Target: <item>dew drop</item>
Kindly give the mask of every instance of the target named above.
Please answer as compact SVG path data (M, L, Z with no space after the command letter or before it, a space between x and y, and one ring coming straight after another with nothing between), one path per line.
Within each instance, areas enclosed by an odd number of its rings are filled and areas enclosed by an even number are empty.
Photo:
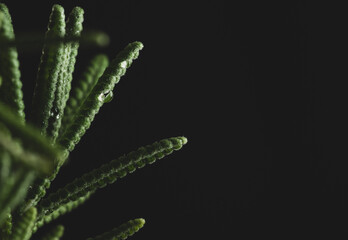
M113 97L113 91L109 91L105 96L104 99L104 103L108 103L108 102L112 101Z
M104 93L102 93L98 96L98 100L101 102L104 102L104 97L105 99Z
M112 91L108 91L104 93L102 93L98 96L98 100L101 102L106 103L110 102L113 98L113 93Z
M124 61L120 63L120 67L122 68L126 68L127 66L127 61Z

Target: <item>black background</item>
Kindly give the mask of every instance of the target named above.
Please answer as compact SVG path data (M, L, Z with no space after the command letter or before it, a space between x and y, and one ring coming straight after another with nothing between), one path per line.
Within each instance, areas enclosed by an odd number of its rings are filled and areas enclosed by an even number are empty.
M44 33L52 3L62 4L68 13L77 4L85 9L84 29L99 29L109 33L111 40L110 46L102 49L81 49L77 59L76 76L81 72L88 59L98 52L104 52L111 58L129 42L142 41L145 46L140 55L115 89L113 101L104 105L85 136L72 154L69 162L52 186L54 190L99 165L137 148L165 137L184 135L190 141L182 150L99 191L86 204L55 222L65 224L66 230L65 239L83 239L106 231L130 219L144 217L148 223L133 239L250 239L255 236L276 239L292 236L316 237L335 234L347 236L347 158L340 154L346 147L339 137L344 135L341 128L345 109L338 107L343 101L339 82L345 81L338 71L345 68L339 58L342 54L340 40L346 28L341 28L344 16L342 7L322 4L317 1L207 1L4 1L10 9L16 32L38 31ZM40 50L36 53L19 50L26 102L30 103Z

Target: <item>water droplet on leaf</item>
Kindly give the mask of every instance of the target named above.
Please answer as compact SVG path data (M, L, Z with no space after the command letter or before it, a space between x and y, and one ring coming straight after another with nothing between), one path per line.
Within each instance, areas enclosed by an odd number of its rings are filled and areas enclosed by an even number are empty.
M113 98L113 93L112 91L108 91L104 93L102 93L98 96L98 100L101 102L106 103L110 102Z
M126 68L127 66L127 61L124 61L120 63L120 67L122 68Z
M105 99L104 93L102 93L98 96L98 100L101 102L104 102L104 97Z
M112 101L113 97L113 91L109 91L105 96L104 101L104 103L108 103L108 102Z

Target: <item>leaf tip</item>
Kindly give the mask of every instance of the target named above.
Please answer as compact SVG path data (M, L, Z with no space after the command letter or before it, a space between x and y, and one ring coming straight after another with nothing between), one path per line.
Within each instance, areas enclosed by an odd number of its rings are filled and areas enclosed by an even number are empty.
M135 220L138 224L140 228L142 228L146 222L145 219L141 218L137 218L139 219L135 219Z
M178 138L181 140L183 146L184 145L188 142L188 139L186 137L182 136Z
M54 4L52 7L52 12L64 13L64 9L61 5L57 4Z

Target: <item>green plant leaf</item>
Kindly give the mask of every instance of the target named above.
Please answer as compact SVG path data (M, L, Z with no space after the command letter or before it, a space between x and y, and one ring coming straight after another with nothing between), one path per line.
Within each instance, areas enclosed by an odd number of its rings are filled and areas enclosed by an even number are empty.
M8 47L0 45L0 73L1 79L0 96L0 100L8 105L17 113L23 122L25 116L24 112L24 108L22 88L22 83L20 79L21 75L19 68L18 54L16 49L14 46ZM0 41L14 40L15 38L10 14L5 4L1 3L0 4L1 21L0 30Z
M60 131L60 135L65 131L67 126L69 126L72 122L73 118L77 113L79 109L82 105L105 70L109 63L108 57L103 54L99 54L93 58L88 65L81 78L77 81L76 85L72 90L71 95L68 100L64 113L62 121L62 125Z
M42 53L34 93L32 104L32 111L29 119L33 124L39 128L42 134L46 134L49 118L52 113L52 107L55 96L57 81L62 64L64 60L64 42L56 44L45 44ZM64 8L57 4L53 6L49 20L48 29L45 38L65 38L65 19Z
M70 145L70 149L66 149L71 151L90 125L93 120L95 115L104 102L101 102L100 98L106 91L111 92L107 89L113 89L114 85L119 81L120 77L124 75L126 66L125 65L126 63L129 67L133 60L137 58L140 50L143 48L142 44L138 42L130 44L120 53L117 56L112 63L112 67L106 69L100 79L79 109L78 113L74 119L73 122L66 131L67 135L62 137L62 141ZM44 184L47 182L47 179L41 179L39 183L34 185L30 193L31 197L27 201L24 208L25 209L32 206L36 206L38 202L45 194L47 189ZM55 172L49 179L52 181L55 177L64 161L60 161L55 170ZM66 153L64 160L67 156L67 155ZM77 124L78 121L80 125Z
M32 52L32 51L36 52L37 46L46 44L47 45L58 45L62 43L62 42L66 43L73 42L79 42L80 46L79 48L86 48L90 49L96 47L106 47L109 43L110 40L108 35L102 31L89 30L85 30L79 37L50 37L46 36L46 38L42 37L41 33L37 32L29 32L31 33L21 32L17 33L16 39L11 40L5 39L0 39L0 47L18 47L22 51L28 52ZM0 17L4 15L0 12Z
M126 223L123 224L118 227L113 229L110 231L95 237L88 238L87 240L124 240L131 236L138 231L144 226L145 222L145 220L141 218L131 220Z
M9 177L10 173L11 162L10 155L7 150L6 152L3 147L0 147L0 186L3 186L6 182ZM1 187L0 190L0 200L3 195L4 194L1 194L4 188Z
M79 206L87 201L94 192L88 192L86 195L81 197L74 201L67 202L67 203L57 206L48 213L47 214L41 213L43 214L39 215L36 221L33 231L36 232L38 228L42 227L43 225L47 224L61 216L70 212Z
M55 226L41 238L39 239L42 240L58 240L63 236L64 232L64 226L60 225L56 225L58 226Z
M95 191L106 186L144 166L164 157L181 148L188 140L184 137L175 137L161 140L124 155L85 174L42 199L66 159L89 127L103 104L112 100L114 87L138 55L144 44L137 42L129 43L109 65L108 58L104 55L98 55L93 59L82 77L75 86L70 97L71 82L79 46L84 44L105 45L109 37L101 32L92 32L82 33L83 11L80 7L73 8L66 22L63 7L57 4L52 7L47 30L44 38L34 33L15 40L11 17L5 4L0 3L0 240L27 240L42 226L71 211L88 200ZM32 49L30 44L44 41L29 118L29 125L25 120L22 86L16 45ZM139 218L128 222L101 235L88 239L123 240L132 235L144 225L145 221ZM59 240L63 235L64 227L58 224L40 239L45 240Z
M87 192L94 191L116 181L118 178L122 178L128 173L132 173L138 168L142 168L147 164L151 164L176 150L180 150L183 145L187 143L187 139L184 137L174 137L172 138L164 139L158 142L140 148L106 164L88 173L68 184L64 187L49 195L39 203L38 208L40 217L55 210L59 206L68 202L76 200L87 193Z
M106 69L91 92L87 98L83 103L78 112L75 116L71 125L67 127L67 129L59 139L59 143L65 148L69 151L72 151L86 131L90 126L95 116L104 102L104 99L119 81L121 77L125 74L126 70L130 66L134 59L138 57L140 51L143 47L142 43L138 42L134 42L127 45L125 49L119 53L116 57Z
M0 226L0 235L1 239L5 240L9 238L9 237L12 233L12 213L11 215L10 210L8 210L8 212L3 222Z
M34 225L37 214L37 210L34 207L29 209L21 216L18 219L15 223L13 228L13 232L11 236L11 240L29 240L32 234L32 229Z
M52 162L48 161L40 155L33 152L32 151L23 149L20 143L17 141L11 138L10 134L3 132L3 127L0 122L0 145L3 149L5 151L9 152L13 158L13 159L18 160L25 165L34 169L43 174L48 174L52 172L53 171L53 167L54 165L52 160ZM2 171L6 171L5 167Z
M0 29L1 29L3 25L3 21L5 17L5 15L1 10L0 12ZM1 87L1 83L0 85Z
M8 213L8 209L14 210L21 201L22 201L26 194L29 186L35 177L35 172L33 171L28 171L27 169L21 168L14 172L8 180L8 182L6 186L5 185L6 191L5 195L1 198L0 207L0 223L1 225Z
M11 172L7 167L2 167L0 172L3 177L2 184L0 181L0 194L9 197L0 204L0 222L2 218L4 209L7 206L13 207L17 206L21 199L25 197L29 186L37 174L49 176L54 172L56 166L64 156L62 151L57 146L53 146L50 142L50 140L41 135L39 131L30 125L26 125L6 106L0 103L0 148L6 152L2 154L10 154L9 157L23 165L16 168L25 180L22 184L17 182L21 180L19 173ZM1 162L3 166L7 161L5 157L1 157ZM1 191L8 191L5 193ZM32 168L30 170L26 168Z
M54 143L58 135L58 134L67 100L68 100L71 87L72 75L73 72L79 45L78 41L74 42L66 42L64 45L64 50L63 59L60 71L58 75L56 90L48 125L47 130L47 135L51 137ZM79 38L81 34L82 30L82 26L83 18L84 11L79 7L75 7L71 12L68 19L66 26L66 38Z
M28 124L24 124L12 110L0 102L0 145L16 157L31 166L38 166L40 170L47 175L53 172L54 166L61 162L64 157L63 151L57 146L52 146L51 141L40 134L38 130ZM15 142L19 141L20 145Z

